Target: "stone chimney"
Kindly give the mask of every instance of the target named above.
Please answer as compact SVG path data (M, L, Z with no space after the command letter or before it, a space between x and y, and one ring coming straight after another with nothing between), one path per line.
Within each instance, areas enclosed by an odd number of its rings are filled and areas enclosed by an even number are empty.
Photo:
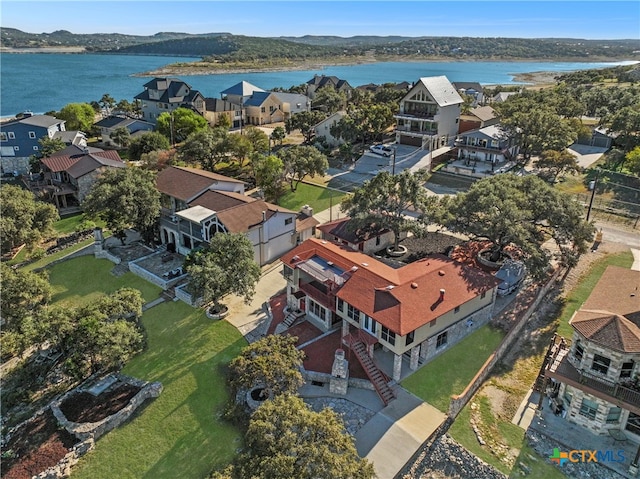
M308 205L304 205L301 209L301 212L306 215L310 217L313 216L313 208L307 204Z

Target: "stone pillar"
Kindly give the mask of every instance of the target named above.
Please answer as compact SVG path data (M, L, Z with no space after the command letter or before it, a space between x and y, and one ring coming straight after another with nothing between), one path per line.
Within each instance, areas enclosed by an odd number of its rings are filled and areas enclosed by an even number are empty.
M330 393L337 394L346 395L348 388L348 379L349 373L348 362L345 358L345 351L342 349L337 349L335 352L334 362L333 363L329 387Z
M103 250L103 246L104 240L102 230L101 228L95 228L94 231L94 256L97 257L101 257Z
M419 358L420 346L416 344L411 350L410 370L414 371L418 368L419 364Z
M347 320L343 319L342 320L342 338L346 337L349 333L349 326L350 326Z
M400 381L401 377L402 367L402 355L396 354L394 354L393 373L393 378L396 382Z

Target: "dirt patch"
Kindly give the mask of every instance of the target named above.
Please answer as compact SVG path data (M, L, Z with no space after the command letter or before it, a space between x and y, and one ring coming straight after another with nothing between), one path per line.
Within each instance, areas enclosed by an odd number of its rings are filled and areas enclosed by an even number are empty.
M3 449L2 468L2 478L9 479L29 479L50 467L54 466L69 452L70 448L78 442L77 438L63 429L59 429L57 421L48 408L47 411L32 421L26 424L15 431L6 445Z
M129 404L130 400L140 391L139 387L124 383L122 383L112 389L110 389L96 396L84 391L73 394L66 398L64 402L59 407L68 420L79 423L92 422L97 422L102 420L109 416L114 414Z

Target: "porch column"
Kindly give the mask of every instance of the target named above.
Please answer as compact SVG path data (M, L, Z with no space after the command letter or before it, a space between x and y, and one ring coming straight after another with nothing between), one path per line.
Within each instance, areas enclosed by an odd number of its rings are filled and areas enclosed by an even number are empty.
M402 355L396 354L394 354L393 373L393 379L396 381L400 381L401 377L402 365Z
M410 368L413 372L414 371L418 368L419 362L419 357L420 347L421 346L417 345L411 349Z
M346 337L349 333L349 324L347 320L346 319L342 319L342 332L341 334L342 338Z

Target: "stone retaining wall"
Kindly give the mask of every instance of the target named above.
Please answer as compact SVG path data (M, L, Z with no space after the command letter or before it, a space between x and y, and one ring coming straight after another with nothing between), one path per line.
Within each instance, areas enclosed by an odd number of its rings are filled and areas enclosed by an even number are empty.
M68 432L83 440L91 439L96 440L107 432L124 423L143 402L148 399L158 397L162 391L162 384L158 382L148 383L125 376L121 375L117 375L119 381L143 388L130 400L128 405L114 414L100 421L92 423L78 423L68 420L60 409L62 402L70 395L83 390L79 389L71 390L51 404L51 410L61 426L65 428Z
M302 368L301 372L305 380L309 382L314 381L325 383L329 383L331 378L331 374L312 371L308 371ZM351 378L351 376L348 380L348 386L363 389L375 391L373 384L367 380L356 378Z
M120 264L122 260L118 257L112 254L106 250L95 251L94 256L97 258L103 259L107 259L115 264Z

